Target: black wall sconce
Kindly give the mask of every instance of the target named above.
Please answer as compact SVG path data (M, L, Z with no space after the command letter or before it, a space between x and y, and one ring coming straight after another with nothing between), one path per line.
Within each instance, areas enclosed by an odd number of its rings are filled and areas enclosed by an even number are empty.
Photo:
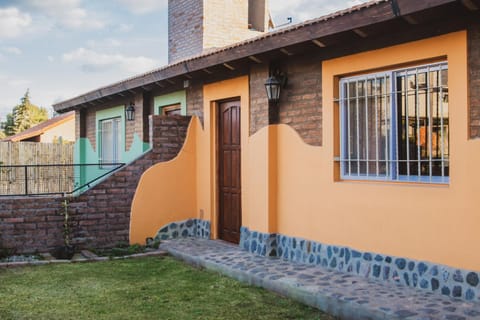
M266 81L265 83L265 87L267 94L267 96L269 103L277 104L279 102L280 98L281 89L285 87L287 79L285 74L284 73L279 71L280 70L275 70L275 71L271 73L269 77Z
M135 118L135 106L134 102L130 102L129 106L126 108L125 113L127 121L133 121Z
M271 72L269 78L266 80L265 85L268 101L269 106L268 111L269 124L279 124L279 111L278 104L280 100L281 89L285 87L287 82L287 78L285 73L281 72L279 69L270 67Z

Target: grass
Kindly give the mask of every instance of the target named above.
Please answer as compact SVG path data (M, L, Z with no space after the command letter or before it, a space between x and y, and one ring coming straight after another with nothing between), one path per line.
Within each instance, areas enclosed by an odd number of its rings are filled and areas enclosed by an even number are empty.
M208 271L193 268L169 257L162 258L150 257L150 258L119 260L105 262L36 266L13 269L0 269L0 319L170 319L174 320L187 319L308 319L333 320L333 318L317 310L279 296L262 289L250 286Z

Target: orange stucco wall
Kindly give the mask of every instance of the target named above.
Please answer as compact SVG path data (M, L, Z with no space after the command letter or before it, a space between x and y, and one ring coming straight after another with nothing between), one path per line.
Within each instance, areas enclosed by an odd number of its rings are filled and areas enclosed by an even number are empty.
M171 161L155 165L143 174L136 191L132 206L130 230L130 243L144 243L146 237L153 237L163 225L173 222L193 218L208 220L212 221L212 237L217 238L216 225L217 221L216 144L216 109L218 101L229 99L239 99L241 103L241 116L242 148L245 148L248 137L249 120L248 115L248 77L237 78L204 86L204 129L196 118L190 125L185 144L178 156ZM242 164L247 155L242 152ZM244 184L245 177L241 177Z
M161 227L171 222L183 220L190 218L195 218L196 194L195 174L196 170L196 138L197 128L201 126L199 122L198 118L193 118L190 124L184 145L177 157L167 162L158 163L144 172L139 182L132 204L130 223L130 243L139 243L144 244L147 237L153 237Z
M278 189L276 231L283 234L310 239L329 244L350 246L356 249L429 261L469 269L480 270L480 254L475 254L477 245L480 241L480 207L477 199L480 186L480 141L467 139L468 125L466 42L466 32L457 32L433 38L331 60L323 62L323 103L324 121L323 125L324 147L313 147L306 145L290 127L283 125L275 126L277 133L277 147ZM446 56L449 66L450 150L451 150L450 185L433 185L406 183L334 181L334 154L335 129L334 104L336 76L429 59ZM263 129L254 143L260 144L272 134ZM249 225L253 230L262 229L261 225Z
M177 158L168 163L159 164L144 174L132 206L132 239L143 241L146 236L153 236L163 224L191 217L210 220L212 224L212 237L217 238L216 101L233 98L241 98L242 156L242 224L252 230L263 232L276 232L290 236L300 237L328 244L348 246L355 249L428 261L473 270L480 270L480 254L475 254L476 246L480 241L480 211L477 194L480 187L480 140L467 140L468 122L466 43L466 32L456 32L441 36L322 62L323 102L323 128L324 146L316 147L305 144L295 131L287 125L268 126L249 137L248 77L241 77L204 86L204 130L197 121L190 129L185 148ZM450 170L450 185L435 185L406 183L339 181L335 176L335 118L336 79L343 75L413 64L441 58L447 59L449 64ZM163 186L159 181L170 181ZM171 180L176 180L172 188Z

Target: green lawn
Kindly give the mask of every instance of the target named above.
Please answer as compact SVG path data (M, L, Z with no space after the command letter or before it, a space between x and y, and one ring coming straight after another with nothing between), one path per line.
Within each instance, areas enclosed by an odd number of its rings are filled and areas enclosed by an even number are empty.
M36 266L13 269L0 269L0 319L170 319L174 320L185 319L316 319L329 320L334 319L317 310L278 296L261 289L252 287L208 271L193 268L169 257L164 258L152 257L139 259L118 260L105 262Z

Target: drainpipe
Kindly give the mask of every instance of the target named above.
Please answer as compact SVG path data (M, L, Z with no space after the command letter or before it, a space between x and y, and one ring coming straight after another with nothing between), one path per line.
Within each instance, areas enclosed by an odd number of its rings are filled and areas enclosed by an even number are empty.
M401 14L399 6L397 0L391 0L391 5L392 11L395 17L397 17L401 16Z

